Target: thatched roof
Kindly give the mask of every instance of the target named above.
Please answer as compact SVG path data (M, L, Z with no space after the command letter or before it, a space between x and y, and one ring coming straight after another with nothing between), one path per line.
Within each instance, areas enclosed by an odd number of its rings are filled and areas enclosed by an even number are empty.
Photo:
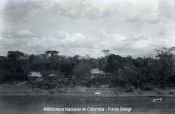
M91 70L91 74L106 74L104 72L96 68L92 69Z
M50 77L56 77L57 75L53 73L48 76Z
M31 73L27 76L30 77L41 77L43 76L39 73L41 72L29 72Z

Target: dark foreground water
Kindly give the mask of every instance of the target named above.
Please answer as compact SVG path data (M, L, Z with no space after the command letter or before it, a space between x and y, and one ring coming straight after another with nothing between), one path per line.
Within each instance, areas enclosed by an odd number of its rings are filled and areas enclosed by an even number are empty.
M75 97L69 96L9 96L3 96L5 97L0 97L0 114L83 114L134 114L175 114L175 98L163 98L163 102L153 103L152 100L154 98L142 97L132 97L126 98L122 97L112 98L105 98L95 97L97 98L91 97L81 97L73 96ZM74 108L78 108L81 109L81 111L72 111L76 109ZM82 108L86 109L86 111L82 111L82 109ZM45 112L43 107L47 107L49 108L45 108ZM101 108L98 111L97 108ZM112 111L112 108L116 109ZM69 112L68 109L72 109ZM105 109L104 111L102 110ZM48 111L51 110L53 111Z

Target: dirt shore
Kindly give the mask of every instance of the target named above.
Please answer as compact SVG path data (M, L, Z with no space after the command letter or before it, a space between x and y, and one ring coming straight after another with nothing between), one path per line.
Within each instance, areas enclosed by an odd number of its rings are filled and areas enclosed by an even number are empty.
M98 96L105 97L115 97L119 96L123 97L134 96L153 97L161 96L164 97L175 97L175 89L165 88L167 89L155 89L152 91L146 91L136 90L128 92L125 91L120 88L94 88L77 86L73 88L58 88L46 90L41 89L37 88L32 88L28 87L25 83L20 83L16 84L1 84L0 87L0 96L33 96L50 95L70 95L77 96L94 97L100 97ZM95 94L97 91L101 93L102 94Z

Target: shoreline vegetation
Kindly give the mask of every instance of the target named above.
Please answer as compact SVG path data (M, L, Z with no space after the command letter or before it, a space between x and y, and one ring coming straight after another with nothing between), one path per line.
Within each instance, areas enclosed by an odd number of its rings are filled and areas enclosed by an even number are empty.
M136 90L130 90L118 87L113 88L95 87L82 87L84 86L68 87L61 88L47 89L49 90L37 88L32 88L26 85L26 82L20 82L16 84L1 84L0 87L0 96L43 96L48 96L52 95L57 96L71 96L90 97L112 97L175 97L175 87L174 89L170 88L162 89L155 88L155 89L150 91ZM103 95L103 96L94 94L97 91L101 91Z
M162 48L156 50L156 55L154 58L148 57L144 57L132 58L131 56L123 57L122 56L110 53L110 50L102 50L104 56L97 58L92 58L88 55L86 56L82 56L76 55L72 57L60 55L58 51L54 50L49 50L43 53L39 54L31 54L31 55L18 51L8 51L7 56L0 56L0 96L11 95L64 95L97 96L107 97L124 96L175 96L175 47L171 48Z

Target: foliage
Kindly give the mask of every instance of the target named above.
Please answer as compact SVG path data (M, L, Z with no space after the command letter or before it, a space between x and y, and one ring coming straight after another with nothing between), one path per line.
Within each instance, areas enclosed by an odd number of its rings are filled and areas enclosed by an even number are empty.
M85 84L90 77L90 66L89 65L84 63L79 63L81 64L77 64L74 68L73 73L75 76L75 80L77 84Z
M109 54L109 50L104 50L105 55L104 57L94 58L88 57L90 56L82 57L77 55L73 57L69 57L61 55L58 55L59 51L51 50L47 51L43 54L33 55L28 55L22 52L18 51L9 51L7 56L0 56L0 83L12 82L19 81L27 81L27 76L30 72L35 71L40 72L44 77L44 81L39 83L39 82L33 85L40 88L52 88L57 85L64 86L81 85L94 86L92 85L99 86L107 83L111 87L133 87L137 89L152 90L156 87L162 88L169 87L175 87L175 48L173 47L171 48L165 48L157 49L156 52L157 53L155 58L149 58L151 57L143 58L139 57L137 58L133 58L129 56L128 57L124 57L117 55L113 54ZM91 79L91 74L90 70L93 68L98 68L106 73L106 78L101 78ZM51 72L59 76L59 84L57 81L56 85L52 83L49 84L48 77Z

